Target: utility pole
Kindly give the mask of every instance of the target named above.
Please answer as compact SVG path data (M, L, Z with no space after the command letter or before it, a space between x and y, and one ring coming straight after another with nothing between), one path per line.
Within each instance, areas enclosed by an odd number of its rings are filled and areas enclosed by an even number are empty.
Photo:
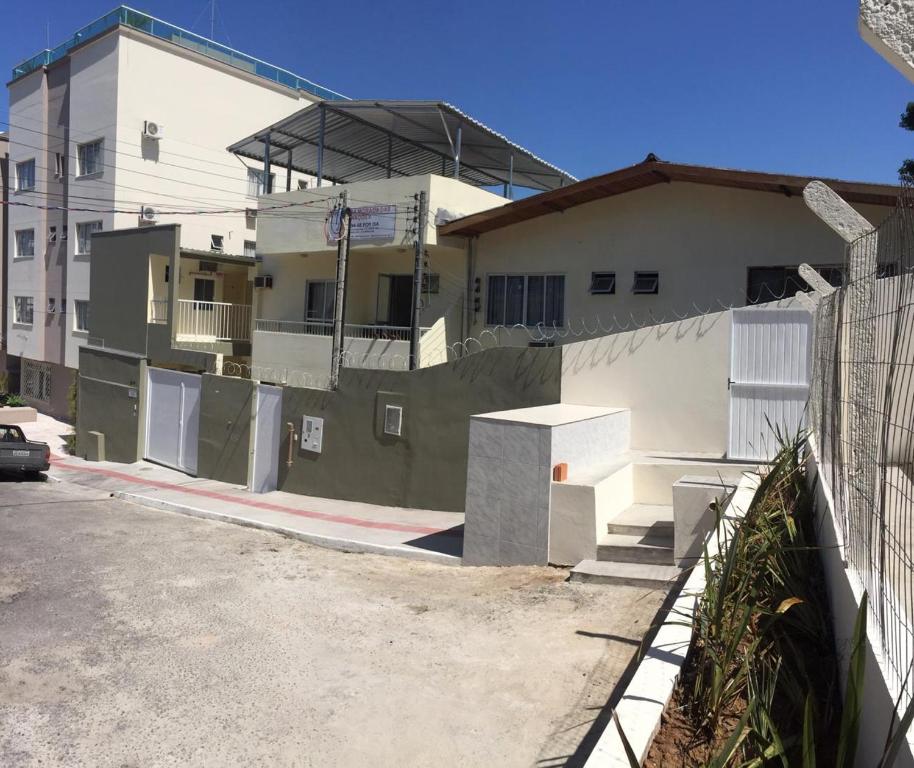
M414 370L419 367L419 359L420 309L423 265L426 237L427 195L425 191L421 191L419 195L417 219L418 223L417 235L415 241L415 254L414 277L410 340L409 369Z
M340 203L340 237L338 241L338 252L335 301L330 380L330 388L336 390L339 385L339 372L344 348L346 281L348 270L349 242L351 214L348 205L348 191L344 190L341 194Z

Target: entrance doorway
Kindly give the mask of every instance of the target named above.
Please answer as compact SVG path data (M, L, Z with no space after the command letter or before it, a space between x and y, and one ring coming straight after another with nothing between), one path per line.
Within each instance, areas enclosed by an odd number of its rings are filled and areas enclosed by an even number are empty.
M412 320L412 308L413 276L409 274L403 275L381 274L379 278L377 310L377 320L378 324L404 328L410 327Z

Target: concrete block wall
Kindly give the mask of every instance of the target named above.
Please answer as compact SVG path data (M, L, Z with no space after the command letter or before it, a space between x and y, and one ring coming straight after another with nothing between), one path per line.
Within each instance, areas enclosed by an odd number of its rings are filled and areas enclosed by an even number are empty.
M628 410L556 404L516 410L475 415L470 419L464 547L464 563L471 565L545 565L550 561L551 470L556 463L565 462L580 469L610 464L614 458L628 449L630 423ZM584 527L593 532L593 522L585 523Z

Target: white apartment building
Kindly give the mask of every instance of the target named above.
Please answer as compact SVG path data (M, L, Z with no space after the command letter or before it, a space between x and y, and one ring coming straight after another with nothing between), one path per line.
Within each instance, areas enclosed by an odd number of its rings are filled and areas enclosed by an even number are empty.
M65 414L67 391L78 363L79 347L88 341L87 320L91 307L89 272L92 232L134 227L148 222L181 224L182 249L254 257L257 196L263 192L263 167L228 154L226 147L240 136L317 101L345 98L308 80L122 5L79 31L62 45L42 52L14 68L9 87L10 188L7 279L5 294L7 368L27 399L50 413ZM274 189L307 186L311 179L292 171L274 179ZM92 339L94 345L105 346L105 339Z

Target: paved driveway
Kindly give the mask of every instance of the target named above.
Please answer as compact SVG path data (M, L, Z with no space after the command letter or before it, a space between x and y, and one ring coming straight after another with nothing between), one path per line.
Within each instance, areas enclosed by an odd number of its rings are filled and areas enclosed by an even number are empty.
M541 568L471 569L325 550L258 531L144 509L68 483L0 483L0 766L17 766L556 766L569 764L630 658L663 596L638 589L564 583L564 572Z

